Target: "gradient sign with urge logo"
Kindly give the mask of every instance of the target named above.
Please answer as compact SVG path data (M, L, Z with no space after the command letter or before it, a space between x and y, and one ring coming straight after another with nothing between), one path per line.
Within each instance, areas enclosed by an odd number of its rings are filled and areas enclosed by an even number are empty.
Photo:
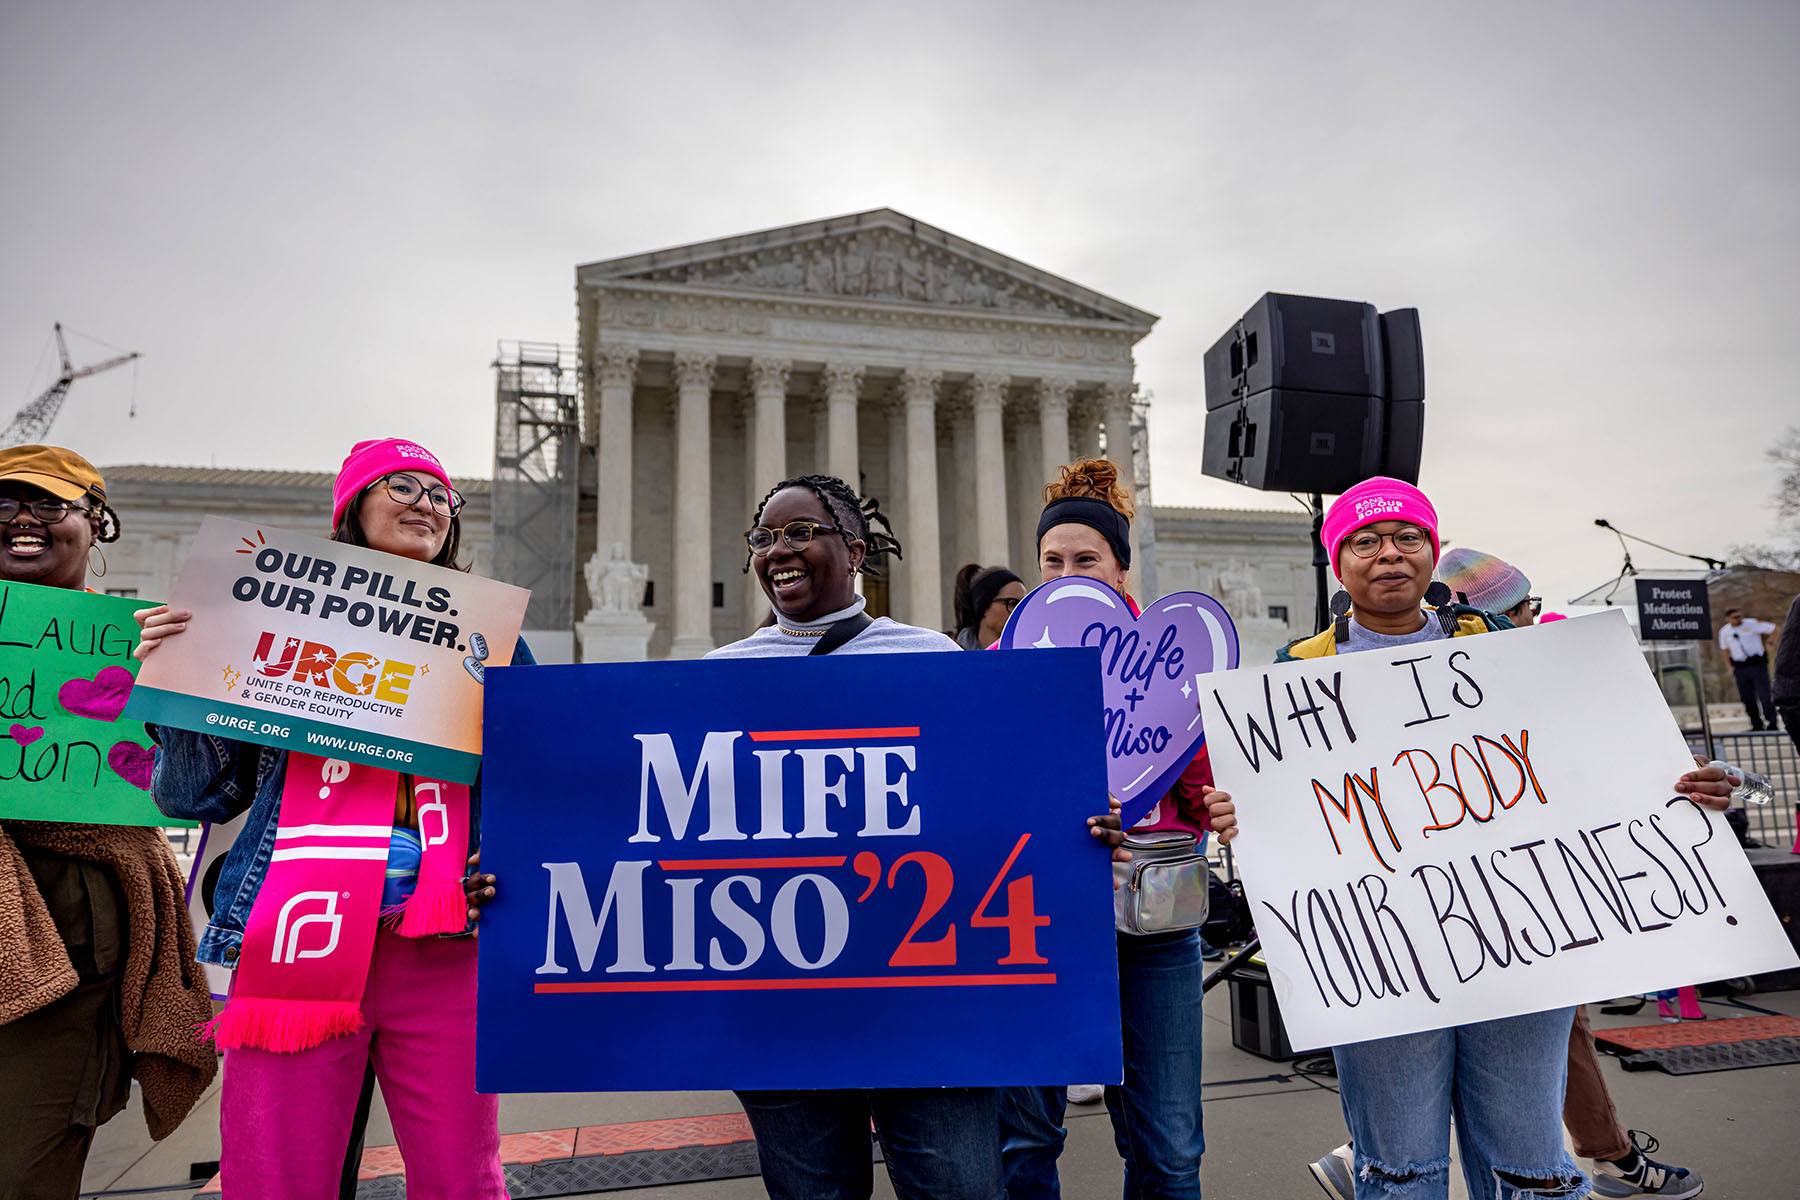
M165 642L147 662L131 701L131 715L147 721L460 783L472 782L480 767L484 670L510 662L529 594L525 589L359 547L208 515L177 580L169 605L194 612L187 632Z
M1127 828L1142 819L1174 783L1204 742L1198 691L1206 674L1237 667L1239 650L1235 627L1226 609L1211 597L1198 592L1174 592L1135 615L1120 594L1098 580L1067 576L1035 588L1016 607L998 642L1005 649L1092 647L1099 649L1104 682L1108 789L1120 803Z
M136 662L131 655L138 633L132 614L144 601L20 583L0 583L0 818L131 825L188 826L194 823L163 818L149 798L152 752L142 722L120 719L134 684Z

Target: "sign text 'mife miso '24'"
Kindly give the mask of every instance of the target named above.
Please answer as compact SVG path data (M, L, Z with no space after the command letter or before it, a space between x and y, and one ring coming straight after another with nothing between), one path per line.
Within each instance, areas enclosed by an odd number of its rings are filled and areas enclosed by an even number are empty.
M455 782L472 782L480 766L485 669L510 663L529 593L520 588L368 549L208 515L201 528L167 603L194 613L187 632L164 643L144 664L127 713L142 720Z
M489 677L482 864L503 882L481 917L476 1084L483 1091L990 1086L1075 1078L1118 1081L1122 1067L1109 855L1084 824L1104 804L1100 676L1091 649L1036 654L930 653L551 667L498 671ZM595 1030L629 1030L627 1043Z
M1438 1028L1797 965L1794 951L1726 822L1671 790L1693 761L1620 611L1537 626L1210 676L1204 706L1215 778L1236 800L1242 834L1234 844L1290 1038L1295 1048L1311 1048Z
M133 825L193 825L162 817L149 796L152 752L142 723L122 717L138 663L132 656L138 632L132 614L146 602L61 588L0 581L0 818Z

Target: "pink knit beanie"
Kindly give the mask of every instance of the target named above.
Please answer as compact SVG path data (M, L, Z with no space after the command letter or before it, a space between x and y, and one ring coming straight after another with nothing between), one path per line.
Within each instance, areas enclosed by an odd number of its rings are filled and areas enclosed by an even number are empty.
M449 487L453 485L437 457L418 444L407 440L390 438L357 442L344 460L333 486L333 527L341 520L344 512L363 489L378 479L398 471L411 471L434 477Z
M1407 521L1425 530L1430 537L1434 564L1440 551L1435 509L1424 493L1414 486L1396 478L1376 476L1357 484L1339 496L1325 516L1322 529L1322 541L1329 553L1332 571L1339 579L1339 552L1345 540L1363 526L1389 520Z

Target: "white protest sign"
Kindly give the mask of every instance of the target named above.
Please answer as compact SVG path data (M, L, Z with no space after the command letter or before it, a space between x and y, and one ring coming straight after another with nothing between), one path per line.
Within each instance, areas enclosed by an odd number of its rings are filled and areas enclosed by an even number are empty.
M1201 700L1215 780L1236 800L1241 833L1233 843L1290 1040L1297 1050L1391 1036L1797 965L1788 938L1723 818L1677 796L1671 785L1694 763L1619 611L1540 626L1211 675Z

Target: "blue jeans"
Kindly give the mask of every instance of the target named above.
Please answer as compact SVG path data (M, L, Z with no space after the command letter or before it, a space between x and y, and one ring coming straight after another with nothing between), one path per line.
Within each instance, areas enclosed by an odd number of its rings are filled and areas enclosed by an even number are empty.
M902 1200L997 1200L1002 1194L996 1088L780 1091L736 1092L755 1134L764 1185L771 1200L866 1200L873 1191L873 1175L869 1131L872 1118L896 1195Z
M1201 1105L1202 1030L1202 971L1197 930L1171 934L1141 936L1117 935L1123 1033L1124 1083L1106 1088L1106 1101L1119 1152L1125 1163L1124 1200L1200 1200L1199 1168L1205 1146Z
M1590 1191L1580 1171L1563 1149L1562 1114L1572 1010L1567 1008L1334 1047L1343 1111L1353 1139L1358 1198L1429 1200L1448 1196L1449 1124L1453 1113L1463 1169L1471 1197L1582 1197Z
M1198 930L1162 935L1117 935L1125 1082L1106 1087L1106 1103L1124 1168L1124 1200L1198 1200L1201 1194L1199 1169L1204 1147L1201 1106L1202 976ZM1063 1145L1064 1090L1022 1086L1001 1090L1000 1119L1008 1200L1043 1200L1060 1195L1055 1165Z
M1061 1194L1056 1164L1065 1141L1066 1086L1010 1086L999 1089L999 1104L1003 1173L1007 1200L1058 1200Z

